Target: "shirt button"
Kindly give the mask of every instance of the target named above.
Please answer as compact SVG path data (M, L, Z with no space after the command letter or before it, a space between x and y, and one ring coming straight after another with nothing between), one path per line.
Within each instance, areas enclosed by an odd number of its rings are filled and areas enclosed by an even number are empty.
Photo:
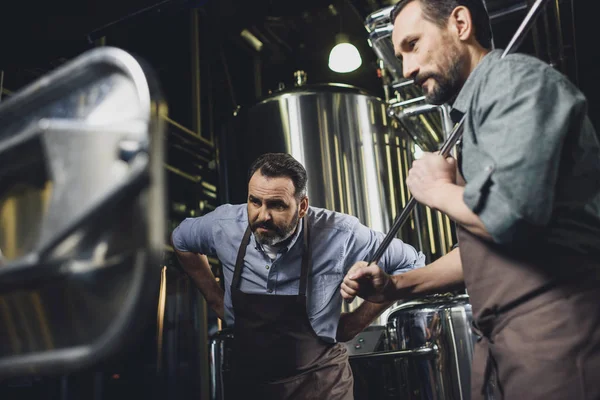
M268 293L272 293L273 291L273 289L268 289L267 291Z
M270 267L271 266L267 265L265 267L268 271Z

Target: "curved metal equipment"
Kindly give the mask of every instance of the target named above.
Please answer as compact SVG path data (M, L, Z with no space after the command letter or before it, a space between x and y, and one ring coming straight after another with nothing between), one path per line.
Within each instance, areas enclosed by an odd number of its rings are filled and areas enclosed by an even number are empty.
M466 399L470 398L470 377L473 343L477 339L471 331L472 312L467 295L449 296L444 295L428 297L404 303L392 309L387 321L383 349L372 353L350 356L355 379L355 399L414 399L443 400Z
M0 106L0 246L4 258L0 263L0 378L30 374L61 374L95 364L120 350L140 331L155 303L160 277L160 259L165 236L164 218L163 127L159 113L167 112L157 84L150 70L129 54L117 48L103 47L85 53L28 86Z

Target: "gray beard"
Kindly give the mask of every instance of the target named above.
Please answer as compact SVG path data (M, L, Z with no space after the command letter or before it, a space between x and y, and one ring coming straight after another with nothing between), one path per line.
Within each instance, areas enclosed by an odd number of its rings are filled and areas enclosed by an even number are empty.
M426 102L436 105L441 105L450 101L456 96L462 87L463 83L461 77L461 72L464 62L459 57L455 57L454 61L451 65L446 77L438 74L432 75L432 78L436 81L437 85L434 89L425 95Z
M274 234L269 235L265 235L261 234L256 231L254 233L256 239L261 245L276 246L280 244L290 238L294 233L298 225L299 217L297 214L289 226L282 230L276 230Z

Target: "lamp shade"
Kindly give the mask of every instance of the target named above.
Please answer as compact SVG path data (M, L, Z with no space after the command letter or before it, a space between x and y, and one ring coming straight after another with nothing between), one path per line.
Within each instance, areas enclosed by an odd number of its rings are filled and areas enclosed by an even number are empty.
M353 44L349 43L348 37L345 35L336 35L336 40L337 44L332 49L329 56L329 60L328 64L330 69L335 72L344 73L352 72L361 66L362 60L359 51Z

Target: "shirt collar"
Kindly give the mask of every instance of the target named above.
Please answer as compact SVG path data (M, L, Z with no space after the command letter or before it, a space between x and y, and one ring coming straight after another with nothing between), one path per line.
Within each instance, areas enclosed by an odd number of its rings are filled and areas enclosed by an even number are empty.
M465 114L477 87L477 82L486 72L490 64L501 57L502 51L500 49L491 51L484 56L473 70L467 79L453 103L450 115L454 123L457 123L460 119Z

